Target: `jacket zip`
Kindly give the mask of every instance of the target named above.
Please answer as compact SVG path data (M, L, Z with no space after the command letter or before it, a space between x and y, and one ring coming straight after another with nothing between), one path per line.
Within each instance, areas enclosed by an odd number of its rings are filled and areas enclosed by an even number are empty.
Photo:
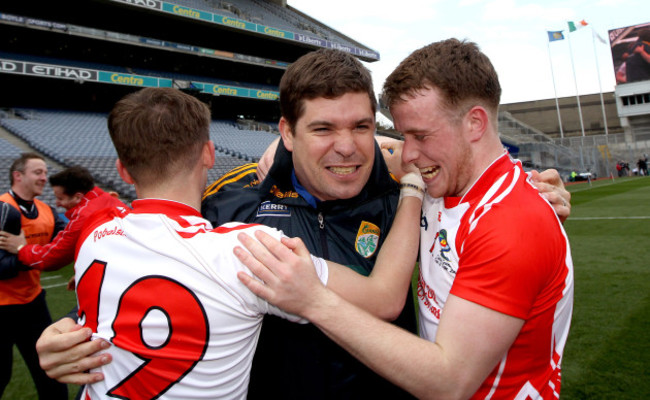
M323 258L327 260L329 260L330 259L329 254L324 226L324 218L323 213L319 210L318 217L319 228L319 233L322 251Z

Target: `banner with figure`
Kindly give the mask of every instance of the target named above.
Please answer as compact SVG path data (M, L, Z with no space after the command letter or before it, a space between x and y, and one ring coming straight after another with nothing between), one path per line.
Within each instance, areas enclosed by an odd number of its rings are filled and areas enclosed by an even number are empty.
M622 84L650 80L650 23L643 24L614 29L608 31L617 84Z

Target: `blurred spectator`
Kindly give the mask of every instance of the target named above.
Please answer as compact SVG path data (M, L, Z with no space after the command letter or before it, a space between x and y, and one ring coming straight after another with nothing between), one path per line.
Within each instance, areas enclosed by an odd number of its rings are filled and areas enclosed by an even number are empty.
M647 176L648 174L648 170L647 163L646 159L642 157L642 158L639 159L637 163L639 175L643 176Z
M93 177L86 168L79 166L73 166L51 176L49 180L56 198L56 206L67 209L65 216L69 221L64 230L58 233L50 243L44 244L26 244L24 237L12 235L6 232L0 232L0 248L18 255L18 259L22 264L38 270L56 270L74 262L75 246L86 218L97 210L112 207L128 207L112 194L105 192L95 185Z
M21 270L13 277L0 281L0 320L2 324L0 331L0 398L11 377L13 362L13 346L16 344L30 372L40 399L67 399L67 386L49 378L41 368L35 348L35 344L41 333L52 321L45 299L45 292L40 284L40 270ZM11 187L10 191L0 195L0 201L7 204L19 213L6 213L6 217L15 216L10 224L15 225L19 219L27 243L44 245L50 241L64 226L53 209L35 197L41 195L47 180L47 167L43 158L35 153L24 153L12 163L9 171Z

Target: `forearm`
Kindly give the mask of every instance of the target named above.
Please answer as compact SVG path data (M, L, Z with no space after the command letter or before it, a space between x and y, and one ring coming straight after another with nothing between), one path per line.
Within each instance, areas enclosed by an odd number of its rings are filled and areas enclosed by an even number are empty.
M44 270L55 270L64 267L74 261L74 251L80 230L75 227L78 225L71 222L69 226L58 234L50 243L43 245L25 245L18 253L18 258L22 263L35 269Z
M425 340L389 323L379 320L363 310L347 302L329 290L327 295L320 297L319 305L307 312L305 316L335 342L376 372L419 398L434 398L438 399L463 398L462 390L455 375L455 370L449 368L449 362L445 359L441 348L436 344Z
M370 276L366 277L359 275L345 267L333 266L331 272L328 287L350 302L383 319L392 320L399 315L404 305L417 257L419 244L419 220L421 212L421 201L418 197L406 196L401 199L390 231L379 253L375 264Z

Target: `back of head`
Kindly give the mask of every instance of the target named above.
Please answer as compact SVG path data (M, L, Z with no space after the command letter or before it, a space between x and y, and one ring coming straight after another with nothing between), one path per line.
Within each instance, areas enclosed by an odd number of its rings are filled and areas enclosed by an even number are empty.
M329 49L319 49L303 56L291 64L282 77L280 84L280 104L282 116L287 120L291 129L295 132L295 125L304 112L304 101L319 98L335 99L348 93L367 93L373 108L373 116L376 109L376 100L370 72L352 55L339 50Z
M32 152L26 152L21 154L18 158L14 160L9 170L10 181L10 185L14 185L14 180L13 173L16 171L23 172L25 171L25 167L28 161L32 159L36 159L40 160L45 161L43 157L36 153Z
M209 141L210 111L206 104L192 96L173 88L145 88L126 96L116 103L108 118L108 129L119 158L122 164L136 182L142 182L164 179L178 170L192 169L199 158L202 145Z
M474 105L481 105L496 116L500 100L501 89L496 71L487 56L483 54L475 43L462 41L453 38L433 43L415 51L404 60L400 64L389 76L384 85L382 93L382 100L389 107L404 100L418 91L427 88L435 88L440 92L446 108L452 115L459 117L463 115Z
M71 196L78 192L85 194L94 188L94 180L91 174L86 168L79 166L72 166L74 167L67 168L49 177L50 186L61 186L65 195Z

